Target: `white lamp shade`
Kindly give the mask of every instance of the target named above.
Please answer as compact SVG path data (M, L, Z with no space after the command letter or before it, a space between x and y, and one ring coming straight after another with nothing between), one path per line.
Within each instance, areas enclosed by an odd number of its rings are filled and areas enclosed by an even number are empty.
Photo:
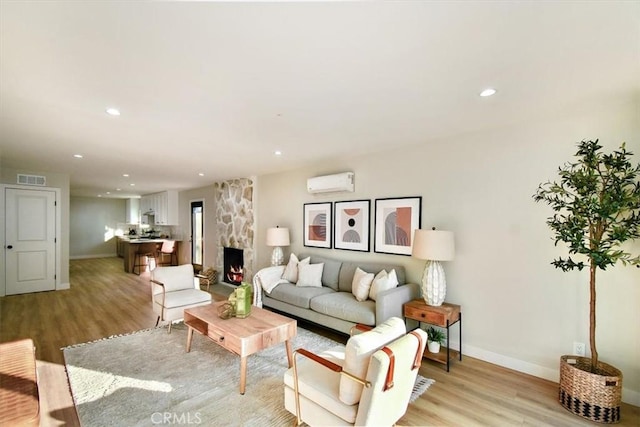
M412 251L412 256L419 259L437 261L450 261L454 259L454 233L450 231L415 229Z
M266 242L266 246L289 246L290 244L289 229L287 228L274 227L267 229Z

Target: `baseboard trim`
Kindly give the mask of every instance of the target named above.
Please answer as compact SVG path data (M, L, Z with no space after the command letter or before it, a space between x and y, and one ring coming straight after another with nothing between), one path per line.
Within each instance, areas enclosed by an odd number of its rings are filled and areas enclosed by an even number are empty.
M554 369L538 365L518 359L506 356L469 345L464 345L463 361L465 355L472 357L503 367L558 383L559 383L559 369ZM622 402L636 406L640 406L640 392L623 387L622 392ZM451 348L458 350L457 346L451 345Z
M104 258L108 258L115 257L118 255L113 253L112 253L109 253L105 254L100 254L84 255L80 255L70 256L69 259L72 260L83 259Z

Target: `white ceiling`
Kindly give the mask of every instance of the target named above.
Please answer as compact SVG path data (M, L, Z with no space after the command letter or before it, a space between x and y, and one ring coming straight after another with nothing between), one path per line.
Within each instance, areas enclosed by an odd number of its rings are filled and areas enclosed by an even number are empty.
M72 195L118 197L170 189L196 188L226 179L272 173L323 160L433 141L439 138L562 115L580 108L583 103L640 93L640 1L477 2L242 2L0 1L0 157L2 167L70 173ZM480 98L477 94L488 85L499 89L494 97ZM121 117L105 115L106 107L120 108ZM74 160L75 152L85 156Z

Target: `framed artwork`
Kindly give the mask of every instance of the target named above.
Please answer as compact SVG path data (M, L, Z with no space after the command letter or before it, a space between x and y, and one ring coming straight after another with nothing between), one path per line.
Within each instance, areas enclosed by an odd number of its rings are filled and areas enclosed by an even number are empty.
M370 200L359 200L355 201L334 202L334 248L339 249L370 252Z
M304 204L304 216L303 220L304 232L304 246L310 247L331 248L332 242L332 202L324 203L310 203Z
M413 234L415 230L420 228L421 224L421 203L422 197L416 197L395 198L375 199L375 231L374 252L404 255L411 255Z

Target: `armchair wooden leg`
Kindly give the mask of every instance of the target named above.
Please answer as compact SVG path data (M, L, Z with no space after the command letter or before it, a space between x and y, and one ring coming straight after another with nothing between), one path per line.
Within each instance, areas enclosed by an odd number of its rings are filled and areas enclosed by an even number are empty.
M157 327L159 324L160 320L160 316L158 316L157 319L155 327Z
M300 400L298 382L298 378L296 358L296 354L294 351L293 358L293 366L294 386L294 390L296 410L296 426L300 426L302 423L300 412Z
M169 321L168 331L169 335L171 333L172 321Z

